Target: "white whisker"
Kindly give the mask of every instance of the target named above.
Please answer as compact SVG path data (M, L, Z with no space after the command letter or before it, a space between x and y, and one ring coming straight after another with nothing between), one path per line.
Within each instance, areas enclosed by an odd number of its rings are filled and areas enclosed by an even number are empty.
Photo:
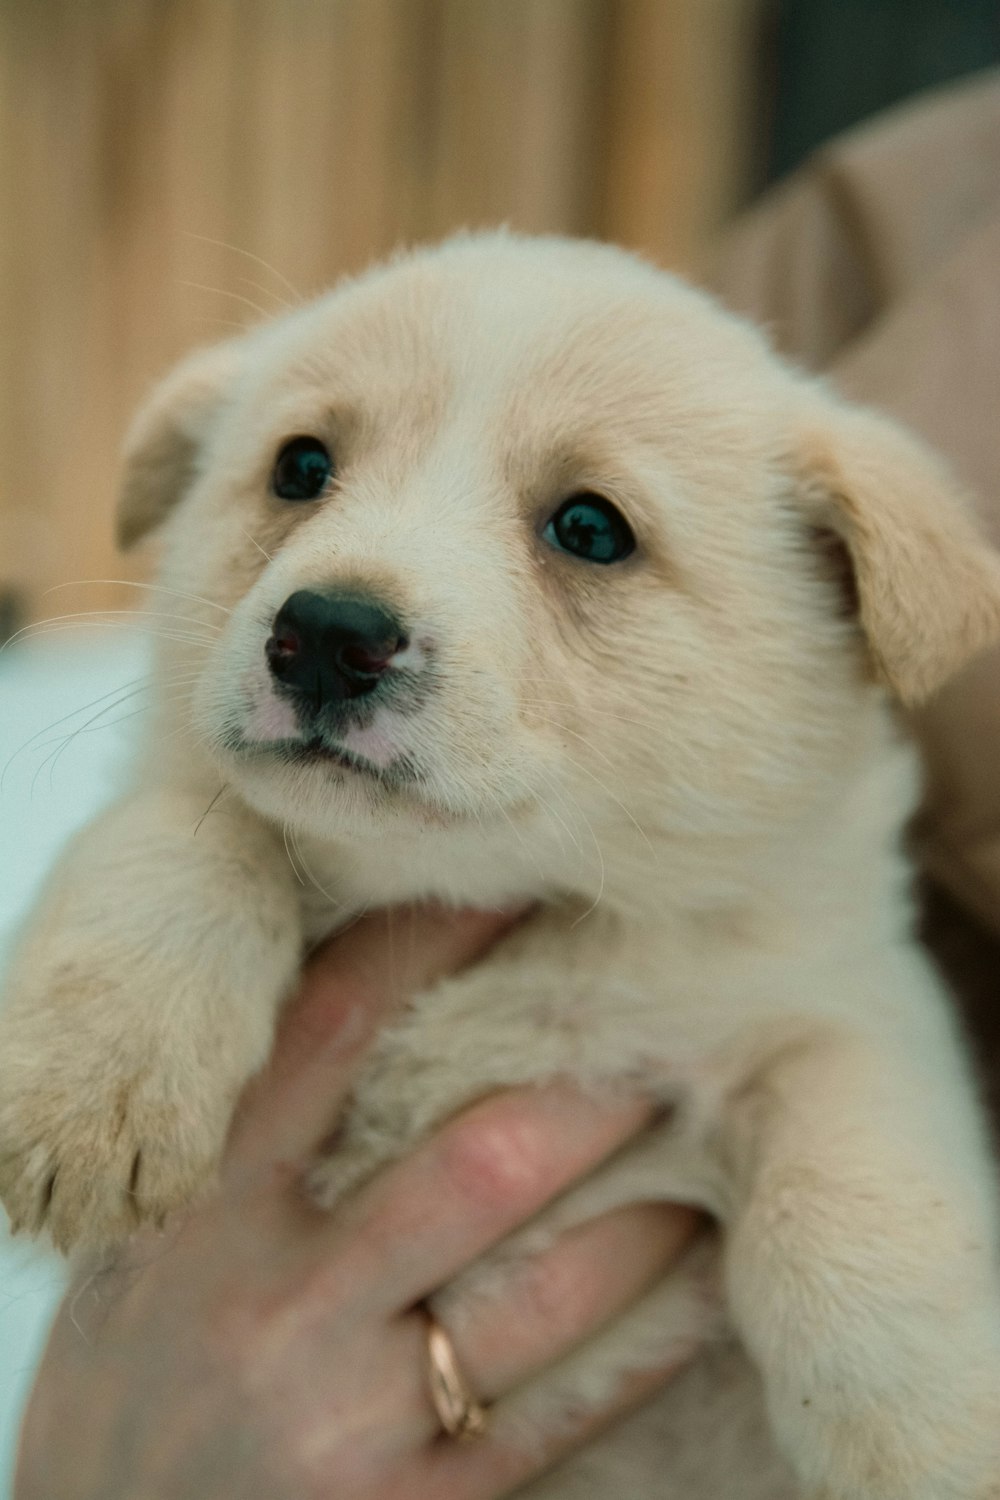
M192 231L183 231L186 237L230 251L256 263L279 281L295 300L295 305L301 305L305 299L302 293L275 267L256 254L236 245Z
M282 823L282 834L285 851L291 867L296 877L301 885L305 886L305 882L298 868L289 843L289 829L287 823Z
M213 622L195 620L190 616L167 611L129 609L74 611L27 624L11 635L0 649L4 649L23 637L37 633L45 627L69 621L91 621L98 624L113 623L131 623L149 620L165 620L179 622L193 633L212 632L204 635L205 640L219 635L223 627Z
M134 698L147 689L144 684L124 693L112 704L104 706L81 725L65 736L59 738L57 748L48 755L38 766L31 781L30 796L34 794L38 779L46 767L50 767L50 788L52 784L51 777L60 757L67 747L80 735L105 715Z
M50 760L54 771L55 757L76 738L112 727L149 710L154 705L148 704L112 720L105 717L127 702L143 693L169 688L183 689L191 687L201 680L202 672L177 669L158 680L149 675L132 679L72 710L37 731L13 752L0 771L0 796L5 790L7 776L16 759L29 751L41 752L52 747L62 747L48 756L36 770L32 785L33 790L39 774ZM99 710L90 719L63 734L52 735L51 731L95 708ZM161 698L161 702L184 701L186 695L182 692Z
M215 295L220 295L243 304L255 311L262 318L268 319L274 316L273 309L267 309L262 307L256 302L242 294L230 291L226 289L183 279L178 279L178 285L190 289L200 290Z
M167 696L158 696L158 702L148 704L116 719L85 725L63 736L57 736L53 739L44 740L33 748L39 751L57 743L67 743L78 736L95 733L113 726L163 704L183 704L188 695L183 692L178 692ZM202 673L197 673L188 678L175 680L171 685L178 688L192 687L200 681ZM127 697L137 696L141 691L156 692L156 685L150 682ZM108 713L128 699L124 697L118 699L116 703L108 705L100 712Z
M256 281L246 277L237 277L237 284L258 292L271 299L278 311L291 311L295 309L296 304L278 295L275 291Z
M19 632L19 639L34 640L71 631L114 630L129 632L132 628L131 621L89 619L49 622L40 622ZM216 638L188 632L169 631L139 624L137 628L149 636L185 644L192 644L210 648L216 644ZM0 653L14 640L9 641L0 646Z
M244 535L261 553L268 562L273 562L273 558L249 532L241 526L240 528Z
M567 834L572 844L579 854L583 857L583 847L576 835L561 814L535 794L539 805L549 818L555 821ZM553 776L550 772L545 778L550 784L549 789L559 795L565 795Z
M603 898L606 886L606 864L603 851L592 822L584 811L578 798L571 798L578 816L586 827L592 841L599 865L599 883L597 892L589 907L577 917L573 924L575 926L589 917L598 906ZM568 795L565 788L560 788L556 782L556 790L565 797Z
M563 752L565 759L571 764L596 783L602 790L621 810L633 825L644 841L655 861L656 857L656 851L648 836L631 811L614 794L600 778L587 768Z
M98 585L120 585L138 589L166 593L178 598L186 599L220 611L227 615L231 613L229 609L218 603L198 595L181 591L157 584L132 580L111 578L74 580L52 586L43 591L41 597L57 591L75 587Z
M297 842L293 831L289 828L291 842L302 868L317 891L334 906L341 906L341 902L322 886L308 865Z

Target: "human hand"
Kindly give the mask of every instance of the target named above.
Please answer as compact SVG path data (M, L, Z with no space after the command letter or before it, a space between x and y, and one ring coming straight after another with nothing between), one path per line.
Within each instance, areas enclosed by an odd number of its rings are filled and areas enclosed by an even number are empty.
M78 1280L60 1312L29 1404L14 1500L299 1500L491 1500L516 1488L665 1380L669 1369L636 1376L607 1409L554 1436L545 1451L525 1452L504 1428L505 1398L521 1381L578 1343L664 1274L697 1229L697 1217L686 1209L644 1205L617 1211L567 1234L554 1247L512 1271L508 1292L464 1319L458 1359L475 1393L494 1405L488 1437L466 1445L442 1438L427 1384L425 1298L640 1130L648 1117L646 1106L596 1104L567 1085L508 1091L477 1103L339 1207L332 1216L317 1211L301 1190L301 1170L328 1132L369 1039L407 995L480 955L507 925L500 917L390 912L360 923L314 960L281 1026L272 1064L250 1089L235 1125L219 1191L160 1236L143 1232L111 1266Z

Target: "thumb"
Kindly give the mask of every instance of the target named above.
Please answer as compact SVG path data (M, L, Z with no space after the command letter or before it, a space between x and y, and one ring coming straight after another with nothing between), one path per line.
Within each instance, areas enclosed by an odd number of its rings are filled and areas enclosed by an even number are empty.
M240 1168L265 1161L296 1159L312 1152L330 1130L363 1056L379 1027L391 1020L410 996L481 957L516 921L514 914L410 907L383 911L365 917L317 951L306 964L300 989L280 1016L272 1058L261 1074L251 1082L237 1112L227 1153L227 1165Z

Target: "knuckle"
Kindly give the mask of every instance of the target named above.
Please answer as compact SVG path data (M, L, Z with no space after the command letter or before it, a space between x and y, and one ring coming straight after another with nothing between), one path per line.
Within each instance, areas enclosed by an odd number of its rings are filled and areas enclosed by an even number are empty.
M528 1122L493 1113L481 1113L464 1120L446 1136L442 1144L441 1166L447 1185L463 1198L489 1207L498 1208L535 1203L544 1195L545 1180L540 1139Z

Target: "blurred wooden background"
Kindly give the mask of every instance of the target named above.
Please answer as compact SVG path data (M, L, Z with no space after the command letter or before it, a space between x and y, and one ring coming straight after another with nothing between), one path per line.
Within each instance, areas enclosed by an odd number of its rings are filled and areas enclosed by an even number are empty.
M598 235L642 248L672 267L691 267L703 243L742 195L752 153L752 28L760 0L0 0L0 587L31 615L116 604L130 596L109 586L43 599L43 589L68 580L129 576L111 541L117 455L124 425L154 378L184 351L328 285L401 241L432 239L458 226L507 222L526 230Z
M0 639L15 618L127 601L132 591L105 586L44 598L46 588L74 579L117 578L138 564L117 559L111 537L118 450L127 419L159 373L186 350L315 292L401 242L434 239L459 226L509 223L524 230L596 235L642 249L667 266L691 271L719 226L766 177L795 163L817 140L909 91L1000 58L1000 13L995 0L0 0Z

